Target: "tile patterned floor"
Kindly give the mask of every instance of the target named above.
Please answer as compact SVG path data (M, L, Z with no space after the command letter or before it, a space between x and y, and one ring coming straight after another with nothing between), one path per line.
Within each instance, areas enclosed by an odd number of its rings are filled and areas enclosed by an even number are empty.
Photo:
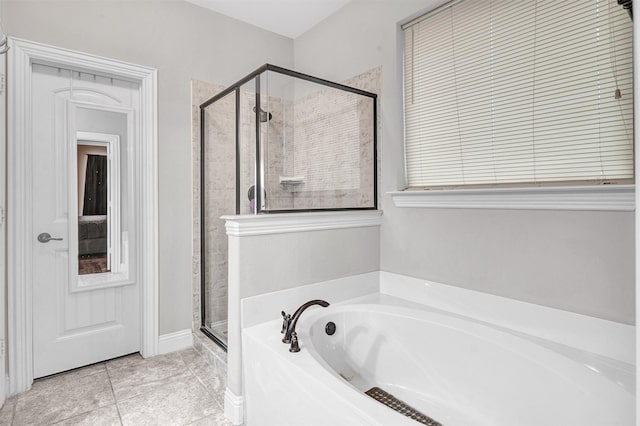
M124 357L35 381L31 390L8 399L0 411L0 425L81 425L100 426L123 425L184 426L188 425L231 426L223 414L224 378L219 377L209 363L193 348L182 351L146 359L137 354Z

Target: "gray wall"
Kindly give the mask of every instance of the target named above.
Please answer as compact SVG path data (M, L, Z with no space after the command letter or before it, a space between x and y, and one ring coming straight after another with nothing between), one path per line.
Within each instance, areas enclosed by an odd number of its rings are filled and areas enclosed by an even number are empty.
M242 395L242 383L240 311L240 300L244 298L305 285L378 270L379 266L379 227L369 227L251 236L229 236L229 313L227 387L237 395Z
M190 79L197 79L227 86L266 62L292 68L292 41L288 39L182 1L10 1L2 0L1 17L6 33L12 36L158 68L159 72L159 293L160 334L191 328L192 191L190 121Z
M388 195L383 195L381 208L385 210L381 234L381 269L598 317L631 324L635 322L634 295L634 214L630 212L573 212L565 211L396 209ZM402 83L401 64L402 46L398 22L444 3L438 0L386 0L374 1L355 0L294 41L295 63L297 70L332 80L339 81L381 65L383 79L380 103L383 129L380 142L382 155L382 193L404 188L402 113Z
M379 270L379 230L377 226L358 228L252 236L238 238L240 243L239 264L240 298L244 298L314 283Z

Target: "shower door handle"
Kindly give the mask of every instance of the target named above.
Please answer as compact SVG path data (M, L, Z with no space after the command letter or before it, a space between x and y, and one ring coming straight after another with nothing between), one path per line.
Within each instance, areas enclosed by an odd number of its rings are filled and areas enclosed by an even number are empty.
M42 243L46 243L52 240L61 241L64 239L62 238L58 238L50 237L52 236L48 233L42 233L37 236L37 240Z

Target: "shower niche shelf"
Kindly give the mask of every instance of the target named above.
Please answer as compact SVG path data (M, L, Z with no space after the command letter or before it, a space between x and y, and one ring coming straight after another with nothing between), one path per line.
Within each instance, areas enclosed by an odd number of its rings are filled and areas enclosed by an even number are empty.
M305 180L303 176L280 176L279 178L279 182L280 184L289 185L298 185L303 184Z

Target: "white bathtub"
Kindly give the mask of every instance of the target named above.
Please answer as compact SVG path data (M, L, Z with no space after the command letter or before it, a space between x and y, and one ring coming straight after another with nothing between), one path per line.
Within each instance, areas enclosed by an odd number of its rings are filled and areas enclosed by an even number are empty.
M390 297L376 297L382 303L363 303L310 308L302 316L297 326L301 352L289 353L287 345L280 342L280 321L272 321L245 329L243 334L246 410L246 424L254 425L418 425L418 423L399 414L363 393L375 385L446 426L516 426L541 425L566 426L596 424L625 426L634 424L633 366L570 348L427 308L421 309ZM336 324L337 332L331 336L325 334L325 324L330 321Z

